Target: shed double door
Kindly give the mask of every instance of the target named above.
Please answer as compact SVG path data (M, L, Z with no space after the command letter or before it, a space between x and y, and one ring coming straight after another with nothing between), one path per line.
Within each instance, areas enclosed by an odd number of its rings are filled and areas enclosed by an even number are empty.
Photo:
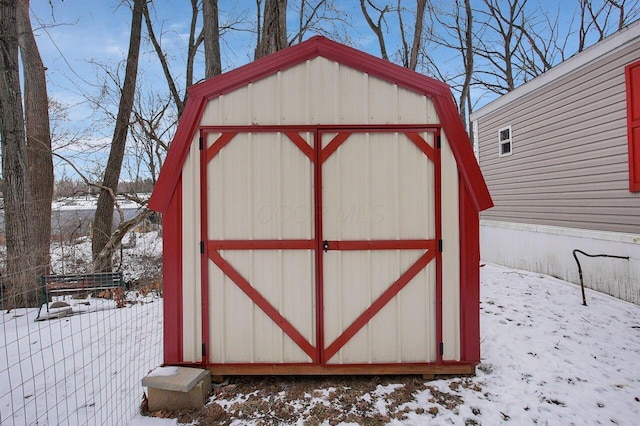
M423 364L439 361L438 344L441 340L439 251L440 219L440 156L437 143L439 127L325 127L254 127L201 128L201 174L202 286L203 301L202 322L206 364L226 366L286 365L331 367L349 365Z

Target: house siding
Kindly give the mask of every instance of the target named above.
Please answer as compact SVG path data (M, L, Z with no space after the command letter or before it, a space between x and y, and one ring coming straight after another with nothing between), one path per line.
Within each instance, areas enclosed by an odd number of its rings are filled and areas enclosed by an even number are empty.
M487 114L477 117L480 165L496 206L482 214L483 219L501 221L640 234L640 194L629 192L628 147L626 125L626 99L624 66L640 58L640 41L635 41L616 51L511 102ZM512 125L513 155L498 157L498 129Z

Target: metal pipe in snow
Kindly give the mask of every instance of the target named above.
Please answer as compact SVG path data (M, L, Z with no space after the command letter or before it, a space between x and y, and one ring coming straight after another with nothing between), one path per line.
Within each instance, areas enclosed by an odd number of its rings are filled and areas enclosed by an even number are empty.
M576 261L578 267L579 277L581 288L583 303L584 306L587 306L584 285L583 281L583 277L581 265L578 259L577 254L578 253L582 254L588 257L604 257L629 260L629 256L621 256L605 254L594 254L596 255L589 254L583 251L578 249L573 249L573 256Z

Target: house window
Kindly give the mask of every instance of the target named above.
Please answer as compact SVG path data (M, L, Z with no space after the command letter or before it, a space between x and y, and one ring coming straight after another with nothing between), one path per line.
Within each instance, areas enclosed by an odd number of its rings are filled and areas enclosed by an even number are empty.
M499 147L499 157L507 156L512 154L512 132L511 125L507 127L503 128L498 131Z
M627 66L625 70L626 77L627 103L627 119L628 141L629 179L629 187L631 192L640 192L640 60Z

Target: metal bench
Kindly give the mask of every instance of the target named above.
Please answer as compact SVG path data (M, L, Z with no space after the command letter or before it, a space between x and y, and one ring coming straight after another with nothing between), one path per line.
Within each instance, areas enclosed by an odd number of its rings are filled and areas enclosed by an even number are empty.
M62 295L89 294L99 291L112 290L118 288L124 288L125 284L122 272L107 272L103 273L74 274L68 275L41 275L41 305L37 315L39 319L42 308L46 303L47 312L49 312L49 304L53 296Z

